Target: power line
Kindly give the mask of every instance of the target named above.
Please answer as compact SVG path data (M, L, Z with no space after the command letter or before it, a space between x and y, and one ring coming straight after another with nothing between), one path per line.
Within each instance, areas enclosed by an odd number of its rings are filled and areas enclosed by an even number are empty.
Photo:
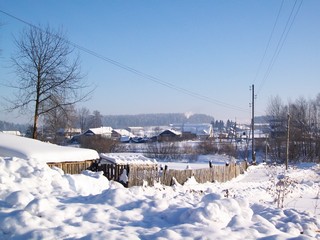
M274 31L278 22L279 17L282 9L283 7L284 0L282 0L280 7L278 11L278 13L275 21L270 35L268 41L262 58L259 64L255 77L253 82L255 83L256 80L261 68L262 64L263 63L266 56L267 50L269 49L270 43L274 33Z
M209 97L184 88L178 86L162 80L158 78L140 71L136 69L109 58L103 55L89 49L73 42L65 39L59 36L49 33L55 37L59 38L76 48L86 53L102 60L123 69L136 75L140 77L151 81L166 87L177 91L195 98L211 103L227 108L234 110L245 112L249 112L249 110L214 99ZM34 25L13 15L6 12L0 9L0 12L31 27L35 28L41 31L45 31L40 28Z
M293 6L288 19L285 26L284 31L283 29L282 33L275 50L270 62L263 78L258 90L258 94L260 92L264 84L270 75L272 69L281 51L293 24L298 13L300 9L303 2L303 0L301 0L300 4L299 5L296 10L296 8L297 0L296 0Z

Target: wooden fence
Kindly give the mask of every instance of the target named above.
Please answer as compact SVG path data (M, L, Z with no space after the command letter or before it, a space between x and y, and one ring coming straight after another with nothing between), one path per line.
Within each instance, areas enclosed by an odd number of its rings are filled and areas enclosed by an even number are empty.
M64 162L50 162L46 164L50 167L57 167L63 170L65 174L79 174L84 170L86 170L90 168L95 161L96 160L85 160L87 161L82 161Z
M104 172L104 176L108 178L108 180L120 181L120 177L125 168L128 174L129 170L129 165L107 164L102 164L98 166L98 171L102 171Z
M141 186L145 184L145 183L149 186L153 186L155 181L157 180L159 174L158 167L157 165L130 165L128 178L128 187L133 186Z
M143 186L146 182L149 186L153 186L155 181L156 182L160 181L162 184L170 186L174 184L174 179L181 184L185 183L189 178L193 176L198 183L213 182L217 181L220 182L224 182L232 179L243 173L247 168L247 162L242 162L238 164L220 165L214 165L210 168L199 169L195 169L179 170L169 169L159 170L156 164L152 165L148 164L140 165L125 165L103 164L98 167L98 171L103 171L105 176L110 180L112 180L120 182L120 177L125 168L128 176L128 183L123 185L128 187L135 186Z
M124 170L125 168L128 176L128 183L123 183L124 185L128 187L135 186L141 186L145 183L144 182L148 184L148 186L153 186L154 182L158 177L159 172L158 171L158 166L155 164L146 164L132 165L110 164L102 164L98 166L98 171L103 171L105 176L110 180L112 180L120 182L120 177Z
M247 168L247 162L243 162L239 164L219 165L212 165L212 168L196 169L176 170L172 169L164 170L160 177L160 181L162 184L170 186L174 183L174 179L181 184L185 183L190 177L194 177L198 183L215 182L225 182L230 180L234 178L243 173Z

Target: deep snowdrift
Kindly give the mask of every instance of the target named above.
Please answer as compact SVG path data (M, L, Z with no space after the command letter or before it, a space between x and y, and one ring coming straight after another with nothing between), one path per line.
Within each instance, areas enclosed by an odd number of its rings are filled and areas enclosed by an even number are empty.
M166 187L159 185L152 187L135 187L128 189L117 183L108 181L101 173L86 172L80 175L64 175L60 169L50 169L43 161L31 159L7 158L0 157L0 239L227 239L298 239L311 239L320 238L319 203L316 198L319 191L319 166L314 165L307 168L297 168L289 170L289 176L296 179L296 184L293 192L288 195L285 202L285 208L279 210L273 202L268 189L272 185L268 175L275 174L275 170L270 170L264 165L250 167L247 173L227 183L219 183L197 184L192 178L183 186ZM225 196L228 189L228 198Z

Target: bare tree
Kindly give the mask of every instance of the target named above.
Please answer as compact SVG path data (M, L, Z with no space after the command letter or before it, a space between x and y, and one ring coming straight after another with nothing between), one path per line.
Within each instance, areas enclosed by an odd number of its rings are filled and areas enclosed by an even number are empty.
M283 145L286 138L286 117L288 110L287 106L284 104L279 96L275 96L277 97L271 97L268 104L267 109L267 115L270 116L270 125L271 129L270 142L270 157L275 159L273 160L280 160L280 159L284 160L285 157L283 149Z
M84 107L83 107L77 111L77 115L80 128L81 128L81 132L82 132L87 129L89 128L89 120L90 110Z
M69 106L81 101L87 100L92 90L85 93L81 91L88 89L81 75L79 57L74 55L74 48L72 48L61 31L55 31L48 26L45 30L35 27L31 27L24 30L19 38L15 40L17 50L16 54L12 57L12 61L19 79L14 83L10 83L10 86L16 88L17 92L13 100L9 100L12 106L10 110L18 109L23 112L29 109L33 109L33 132L32 137L37 139L38 121L40 116L44 116L56 109L67 111Z
M274 98L270 101L267 114L270 116L270 124L271 130L269 146L270 146L270 156L276 160L285 159L286 155L286 138L287 132L290 128L289 151L289 161L319 161L320 153L319 149L320 147L319 121L320 105L320 96L319 94L315 100L307 100L303 97L299 97L295 102L290 102L286 105L284 105L279 97ZM290 113L290 121L285 117L286 113Z
M76 113L74 108L73 105L69 105L71 106L67 106L64 108L55 108L46 114L45 115L43 120L44 136L42 137L48 137L50 138L45 140L49 140L54 143L62 143L63 139L64 141L65 135L72 132L72 128L76 125Z
M97 128L102 126L102 116L98 110L94 110L93 113L92 123L92 127Z

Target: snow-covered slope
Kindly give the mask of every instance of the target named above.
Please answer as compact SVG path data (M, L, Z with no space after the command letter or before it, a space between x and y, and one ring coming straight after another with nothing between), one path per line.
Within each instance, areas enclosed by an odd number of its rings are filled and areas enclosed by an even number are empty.
M0 239L242 239L315 239L320 238L319 201L316 197L319 192L319 165L314 165L307 168L300 166L288 172L289 176L296 179L296 184L293 192L286 197L285 208L279 209L275 205L268 189L272 188L272 183L268 178L276 172L269 169L264 165L250 167L247 173L227 183L217 183L197 184L194 179L190 179L184 186L165 187L158 184L154 187L133 187L128 189L117 183L108 181L101 173L93 173L87 171L80 175L65 175L57 168L51 169L45 164L46 160L10 158L0 157ZM294 201L299 202L299 208L292 205Z

